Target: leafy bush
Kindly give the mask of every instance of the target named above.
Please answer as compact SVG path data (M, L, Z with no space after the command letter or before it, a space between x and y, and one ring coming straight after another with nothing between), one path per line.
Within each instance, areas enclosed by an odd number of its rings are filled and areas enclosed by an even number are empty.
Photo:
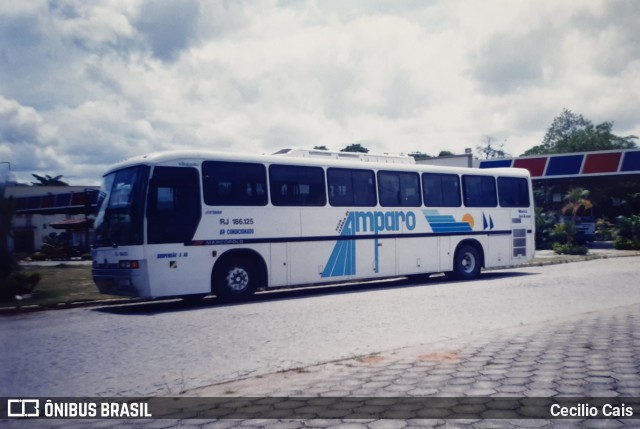
M615 248L619 250L640 250L640 243L630 240L624 238L618 237L614 242Z
M560 244L562 243L554 243L553 248L554 252L558 254L573 255L586 255L588 252L588 248L583 245L577 245L570 243Z
M620 216L616 220L618 230L617 237L614 242L616 248L622 250L640 250L640 215L633 215L629 217Z
M549 235L549 239L553 242L552 247L555 253L569 255L586 255L588 252L588 248L584 244L584 236L577 228L574 222L570 221L566 222L555 224Z
M575 232L575 225L568 223L559 223L554 225L554 226L550 233L550 238L553 243L553 245L558 244L567 244L571 242L572 237Z
M584 245L587 241L585 234L577 228L576 224L572 221L565 220L563 223L556 224L550 234L550 238L553 243L567 244L580 245Z
M16 265L13 259L9 253L0 249L0 284L16 267Z
M553 240L550 238L556 222L553 214L543 212L539 207L536 211L536 231L535 235L536 249L539 250L551 249Z
M41 278L39 273L26 274L19 271L14 271L3 280L2 288L0 288L0 300L6 301L7 300L12 300L17 295L22 295L32 293L37 285Z
M36 252L30 256L30 259L33 261L43 261L47 258L45 254L40 252Z
M596 229L595 233L597 241L612 241L615 235L614 226L606 219L598 219L596 223Z

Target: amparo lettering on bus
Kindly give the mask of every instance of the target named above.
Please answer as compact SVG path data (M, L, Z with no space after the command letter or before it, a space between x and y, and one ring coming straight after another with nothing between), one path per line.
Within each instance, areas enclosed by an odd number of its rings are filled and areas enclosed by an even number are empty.
M347 212L345 218L339 221L339 231L341 237L353 237L360 233L372 233L377 236L381 232L413 231L416 226L416 217L413 212L391 211L359 211L355 212ZM335 277L356 274L356 252L355 239L342 239L337 241L327 262L321 274L322 277ZM378 273L379 259L378 237L373 238L375 272Z
M371 232L375 234L382 232L395 232L403 230L414 230L416 226L416 217L413 212L391 211L384 212L382 211L359 211L348 213L347 218L345 219L343 228L351 226L351 234Z

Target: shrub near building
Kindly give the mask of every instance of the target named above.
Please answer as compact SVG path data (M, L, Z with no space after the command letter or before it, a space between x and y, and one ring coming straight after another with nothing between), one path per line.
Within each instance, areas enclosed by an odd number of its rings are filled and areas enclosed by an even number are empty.
M629 217L620 216L616 219L617 227L618 227L617 236L614 242L616 249L623 250L640 250L640 215L633 215Z
M16 297L32 293L36 286L40 280L40 276L38 273L26 274L17 270L17 266L8 252L0 250L0 301L9 301L15 299Z

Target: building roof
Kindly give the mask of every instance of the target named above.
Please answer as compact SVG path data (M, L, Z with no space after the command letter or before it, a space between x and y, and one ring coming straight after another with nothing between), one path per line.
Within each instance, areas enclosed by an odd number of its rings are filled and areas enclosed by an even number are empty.
M14 199L15 204L16 214L92 214L96 211L96 207L99 191L99 187L65 186L10 186L5 189L5 197Z
M559 154L484 160L480 161L479 168L513 167L528 169L533 179L545 179L587 177L603 175L617 175L640 174L640 149L635 149L623 150L588 152Z

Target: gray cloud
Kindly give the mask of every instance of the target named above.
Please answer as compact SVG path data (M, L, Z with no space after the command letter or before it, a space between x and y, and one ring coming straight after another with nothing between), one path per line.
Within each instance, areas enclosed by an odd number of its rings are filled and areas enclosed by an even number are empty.
M0 98L0 141L4 143L11 144L30 142L34 142L40 140L40 128L42 125L42 120L35 110L31 108L25 108L21 106L16 102L2 98Z
M629 0L621 0L612 3L601 11L596 12L589 10L583 10L576 14L571 21L572 26L580 32L580 36L597 52L597 56L594 60L595 65L601 72L611 76L618 75L637 62L640 57L640 26L638 26L638 18L640 14L640 2Z
M549 28L533 31L524 35L515 36L507 33L497 34L491 37L477 56L473 65L474 74L487 91L503 94L525 87L539 84L542 80L544 67L551 63L554 56Z
M176 59L181 51L189 47L197 30L199 11L199 3L195 0L147 0L142 4L136 24L137 28L145 35L151 47L154 56L164 61L172 61Z
M6 160L11 163L14 169L25 170L34 170L45 167L57 168L59 164L52 149L49 137L51 131L46 129L46 125L38 113L32 108L21 106L15 101L6 99L0 96L0 160Z
M476 145L485 134L507 140L507 151L518 154L539 142L556 114L565 106L596 122L615 121L617 134L640 134L640 122L634 115L640 108L640 28L636 24L639 2L551 0L532 3L492 0L479 3L461 0L344 2L340 1L134 0L121 1L35 0L28 2L3 2L0 6L0 161L11 161L12 169L28 181L32 172L76 177L73 182L95 183L108 164L133 155L177 147L207 148L238 152L269 153L284 146L341 148L350 143L362 142L372 150L437 153L445 149L460 152Z

